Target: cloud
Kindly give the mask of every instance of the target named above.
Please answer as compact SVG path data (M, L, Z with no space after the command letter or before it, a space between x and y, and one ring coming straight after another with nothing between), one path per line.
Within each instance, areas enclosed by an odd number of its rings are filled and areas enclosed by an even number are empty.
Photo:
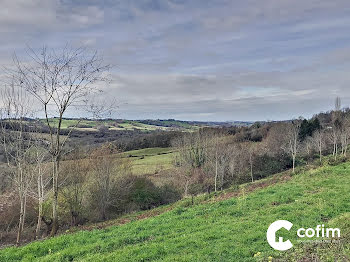
M0 31L9 33L17 29L35 32L42 30L50 30L79 28L91 25L102 23L104 16L104 12L100 7L92 5L82 6L76 6L57 0L34 0L30 1L22 0L4 0L1 2L0 17Z
M0 20L1 30L4 31L7 29L10 30L15 27L20 26L34 26L45 25L49 24L53 22L55 18L55 14L54 10L56 9L57 5L55 1L41 1L37 0L31 1L24 1L26 0L18 1L5 0L1 2L0 16Z
M107 92L108 95L115 94L122 103L118 115L131 118L151 118L157 115L165 117L177 117L182 119L219 120L237 119L244 120L288 119L302 115L309 117L322 110L331 108L335 96L341 95L345 102L350 102L350 93L346 83L350 82L350 77L346 71L341 72L335 71L327 75L322 72L314 72L310 71L287 73L275 72L248 72L244 74L224 76L178 75L119 75L118 79ZM333 79L342 79L335 83ZM196 113L198 118L192 118Z
M49 0L45 1L3 0L0 12L0 30L2 34L0 41L0 64L8 63L13 50L24 56L23 48L27 44L35 48L46 44L58 48L68 42L74 45L83 45L100 50L107 62L113 65L114 82L108 87L106 97L114 96L119 102L120 106L116 116L127 118L172 118L208 120L251 120L284 119L304 115L309 116L321 110L329 110L332 106L334 97L341 94L345 106L350 102L349 76L350 64L350 54L349 18L350 4L348 0L263 0L212 0L175 0L85 1Z

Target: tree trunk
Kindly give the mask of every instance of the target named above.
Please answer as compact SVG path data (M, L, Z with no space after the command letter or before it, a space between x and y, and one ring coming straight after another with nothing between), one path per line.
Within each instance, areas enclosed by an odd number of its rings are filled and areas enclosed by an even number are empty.
M52 220L48 221L47 221L44 216L42 216L42 220L46 225L47 228L46 233L47 237L49 235L52 229Z
M251 178L252 182L254 182L253 171L253 166L252 155L250 155L250 170Z
M23 212L23 201L21 196L20 203L20 214L18 227L16 243L17 247L20 244L21 240L22 233L23 227L22 229L23 221L22 223L24 215Z
M42 211L43 205L41 197L39 200L38 211L38 217L36 230L35 239L39 239L40 237L41 222L42 220Z
M24 228L26 213L26 195L22 195L20 198L20 213L18 229L16 243L17 247L20 243L22 238L22 235Z
M224 179L224 171L221 176L221 186L220 184L221 188L221 191L223 191Z
M52 210L52 229L50 233L50 237L54 236L57 233L58 229L58 185L59 165L59 158L57 157L56 156L54 164L53 177L53 191Z
M344 156L347 157L348 144L345 148L344 152Z
M38 189L38 217L36 231L35 237L36 239L40 238L40 233L42 217L43 201L44 188L43 187L43 180L42 175L40 169L39 171L40 173L38 177L38 185L37 183Z
M335 160L337 160L338 151L338 147L336 143L335 146L335 153L334 157L335 155Z
M251 176L252 182L254 182L253 171L253 167L252 162L250 166Z
M27 195L25 193L24 197L24 201L23 212L22 227L22 232L23 232L25 224L26 214Z
M187 180L185 184L184 195L185 197L188 196L188 192L189 182L191 181Z
M101 220L104 221L107 219L106 212L106 203L104 203L106 202L102 203L101 212Z
M293 156L293 173L295 173L295 166L296 158L297 157Z
M216 153L216 161L215 174L214 189L216 193L217 191L217 185L218 171L218 163L217 154L217 150Z
M19 185L18 185L20 205L20 213L18 227L16 243L17 247L20 244L22 236L22 233L24 228L24 224L26 212L26 203L25 184L23 171L21 167L21 165L19 162L18 169L18 179Z

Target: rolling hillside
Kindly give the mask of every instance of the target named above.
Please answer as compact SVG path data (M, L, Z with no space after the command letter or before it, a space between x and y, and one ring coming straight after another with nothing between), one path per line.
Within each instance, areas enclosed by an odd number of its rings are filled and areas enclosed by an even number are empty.
M101 126L105 126L109 130L113 131L134 130L148 131L163 130L165 131L170 130L175 130L192 131L196 130L200 127L207 126L248 126L252 124L252 122L235 121L227 122L211 122L189 121L184 121L171 119L165 120L135 120L113 119L94 120L88 119L64 119L61 125L63 129L68 129L73 127L80 131L98 131ZM52 126L58 126L58 118L51 118L49 121ZM46 122L43 118L40 122Z
M190 199L186 199L169 206L164 206L154 210L127 216L108 223L117 225L100 230L84 231L59 236L45 241L35 242L19 248L10 248L0 251L0 261L308 261L312 258L319 258L314 261L349 261L350 253L350 163L345 163L335 166L327 166L299 173L292 176L287 172L262 180L230 189L216 196L209 197L204 195L196 198L193 206ZM295 238L295 229L302 227L314 227L319 224L341 228L342 237L337 244L321 243L300 243ZM281 219L289 220L295 225L291 231L282 234L287 237L296 245L288 252L274 251L266 242L266 230L271 223Z

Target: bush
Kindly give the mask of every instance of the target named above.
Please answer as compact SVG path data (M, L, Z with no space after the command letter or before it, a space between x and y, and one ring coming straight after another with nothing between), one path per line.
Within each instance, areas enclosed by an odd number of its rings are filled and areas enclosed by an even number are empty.
M347 158L346 157L341 155L342 156L338 155L340 156L337 156L337 158L333 157L329 157L327 160L329 165L331 166L335 166L345 162L347 161Z
M115 193L115 198L119 200L113 205L116 209L114 210L119 213L119 214L142 210L146 210L165 204L169 204L175 202L181 198L181 194L176 190L174 186L170 185L165 185L158 187L150 180L148 178L129 175L129 176L120 178L118 182L118 187Z
M181 199L181 193L172 185L164 185L159 188L161 200L161 204L168 204L173 203Z
M264 178L271 175L282 171L288 168L292 160L288 157L280 156L282 157L278 158L265 154L263 155L258 157L255 162L254 165L255 170L254 171L255 178L258 179Z
M134 204L141 210L146 210L160 205L161 203L161 198L160 191L149 179L142 177L137 177L134 181L134 183L130 189L129 200L130 202Z

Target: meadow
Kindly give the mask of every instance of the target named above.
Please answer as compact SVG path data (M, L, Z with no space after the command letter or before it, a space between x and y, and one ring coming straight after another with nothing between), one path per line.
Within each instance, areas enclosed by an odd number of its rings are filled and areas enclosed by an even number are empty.
M63 235L47 240L34 242L19 248L12 247L0 251L0 261L296 261L316 255L322 261L334 261L350 255L350 163L343 163L336 166L326 166L306 171L300 170L293 176L289 171L262 180L231 188L216 196L203 195L196 197L193 206L188 198L174 204L156 209L161 214L153 216L139 214L137 219L133 219L128 223L99 230L85 231ZM301 227L310 228L322 223L326 226L339 227L342 233L342 240L337 244L316 244L296 240L296 229ZM285 252L274 251L266 242L266 230L271 223L281 219L290 220L294 225L290 232L280 232L281 236L290 239L295 246L289 251Z
M164 170L166 170L174 168L173 161L174 163L173 154L173 148L147 148L144 149L128 151L121 153L124 157L129 157L131 160L131 170L133 174L137 175L154 174Z
M75 119L63 119L61 126L62 129L68 129L73 127L77 130L82 131L98 131L98 127L103 125L107 127L110 131L131 131L136 130L145 131L168 130L178 129L190 131L197 130L198 126L185 122L176 120L170 121L159 121L155 120L148 123L144 123L148 121L128 120L105 120ZM58 118L50 118L49 123L53 126L58 127ZM42 123L46 123L46 120L42 119L40 120Z

